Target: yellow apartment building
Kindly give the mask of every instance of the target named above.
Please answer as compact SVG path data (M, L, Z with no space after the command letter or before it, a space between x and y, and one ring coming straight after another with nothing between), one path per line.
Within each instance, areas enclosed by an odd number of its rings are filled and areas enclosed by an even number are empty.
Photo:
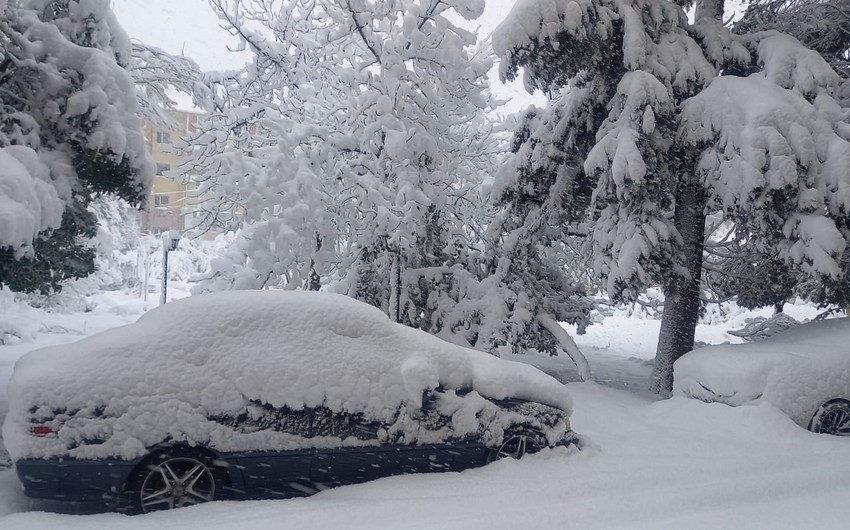
M177 173L182 156L176 152L175 146L179 143L182 136L195 130L199 114L185 111L171 111L170 115L175 123L174 127L167 130L155 127L146 121L142 129L149 149L156 166L156 174L148 200L148 208L141 212L140 222L142 231L157 234L167 230L176 230L184 232L194 226L192 220L195 209L192 193L196 186L191 180L189 174L182 175Z

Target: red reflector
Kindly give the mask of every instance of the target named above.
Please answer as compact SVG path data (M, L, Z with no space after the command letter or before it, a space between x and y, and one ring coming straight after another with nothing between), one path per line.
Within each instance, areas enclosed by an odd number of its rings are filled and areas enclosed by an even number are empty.
M54 430L49 426L41 425L39 426L33 426L31 429L32 434L38 437L44 437L54 433Z

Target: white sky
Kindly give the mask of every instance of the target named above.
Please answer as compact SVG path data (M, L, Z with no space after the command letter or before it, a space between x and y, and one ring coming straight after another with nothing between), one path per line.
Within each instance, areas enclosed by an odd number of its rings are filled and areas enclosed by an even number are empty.
M120 23L132 38L161 48L173 54L183 54L192 58L205 70L217 70L238 68L245 62L245 56L229 51L228 47L235 49L239 42L218 26L218 18L205 0L113 0L113 8ZM512 100L503 108L506 113L518 111L533 103L539 105L545 104L545 99L539 91L535 96L527 94L520 81L505 85L498 80L498 66L494 66L490 76L494 94L501 99ZM508 13L516 0L486 0L485 11L481 18L473 22L473 27L480 25L479 35L486 38Z
M157 46L173 54L183 54L192 58L205 70L235 69L243 64L246 56L229 51L228 47L235 49L239 42L218 26L218 19L206 0L113 0L113 8L120 22L131 37L151 45ZM490 71L490 80L493 93L501 99L510 100L502 109L504 114L522 110L531 104L545 106L545 97L539 92L532 96L526 92L520 80L507 84L498 80L498 64ZM517 0L486 0L483 16L471 23L473 28L479 25L478 34L485 39L507 15ZM744 8L738 0L729 0L726 7L727 16L739 17Z

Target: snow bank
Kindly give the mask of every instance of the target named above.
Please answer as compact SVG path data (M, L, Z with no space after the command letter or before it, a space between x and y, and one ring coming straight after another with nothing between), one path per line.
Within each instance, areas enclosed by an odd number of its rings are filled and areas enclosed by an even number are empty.
M324 406L335 412L360 413L395 427L397 436L415 442L420 435L398 411L419 408L424 391L435 388L473 390L468 393L447 391L439 404L452 419L454 432L428 433L432 437L477 433L485 422L494 422L493 440L501 438L508 423L519 419L514 411L500 421L499 408L487 399L522 398L571 412L571 400L564 386L531 366L501 360L490 355L446 343L422 332L391 323L381 311L346 297L327 293L238 291L200 295L173 302L147 313L134 324L101 333L68 346L44 348L19 359L9 388L10 411L3 431L8 450L14 458L68 455L80 458L115 456L129 459L145 454L145 448L168 439L208 444L220 450L249 450L270 447L289 449L304 447L305 439L290 434L267 431L242 433L207 418L237 416L256 402L295 409ZM34 438L27 433L31 415L38 421L55 421L64 423L56 438ZM311 446L367 443L363 441L311 438ZM545 432L553 441L561 432Z
M847 346L850 341L850 319L842 318L805 324L762 341L748 344L711 346L695 350L682 357L674 365L674 393L710 402L716 401L735 406L753 402L767 401L778 407L800 425L806 427L817 409L824 402L837 398L850 399L850 353Z

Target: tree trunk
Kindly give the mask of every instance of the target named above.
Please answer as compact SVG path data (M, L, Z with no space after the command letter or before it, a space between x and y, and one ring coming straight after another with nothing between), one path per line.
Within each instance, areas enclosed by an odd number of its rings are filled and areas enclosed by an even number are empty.
M309 274L305 286L305 290L312 291L319 291L321 288L321 278L316 270L315 266L315 262L312 258L310 262Z
M310 261L309 276L305 285L307 291L319 291L321 288L321 277L316 269L315 261L312 257ZM315 238L314 255L320 251L322 247L322 241L320 235L315 233Z
M673 379L673 363L684 354L693 349L695 330L700 310L700 282L703 257L704 234L706 219L704 213L704 190L694 176L687 176L677 189L674 222L683 240L682 251L688 274L677 274L665 287L665 300L655 362L650 384L651 392L667 396L672 391Z
M676 205L673 223L683 239L682 255L688 274L675 274L664 289L665 297L661 327L650 388L653 393L667 396L671 393L673 385L673 365L676 360L693 348L695 332L700 310L700 287L705 233L705 192L697 176L685 174L676 189ZM724 8L724 0L696 0L695 5L695 20L699 22L711 20L722 23Z
M401 296L401 272L400 255L398 251L392 252L392 258L390 274L390 287L389 316L393 322L400 322L401 316L400 300Z

